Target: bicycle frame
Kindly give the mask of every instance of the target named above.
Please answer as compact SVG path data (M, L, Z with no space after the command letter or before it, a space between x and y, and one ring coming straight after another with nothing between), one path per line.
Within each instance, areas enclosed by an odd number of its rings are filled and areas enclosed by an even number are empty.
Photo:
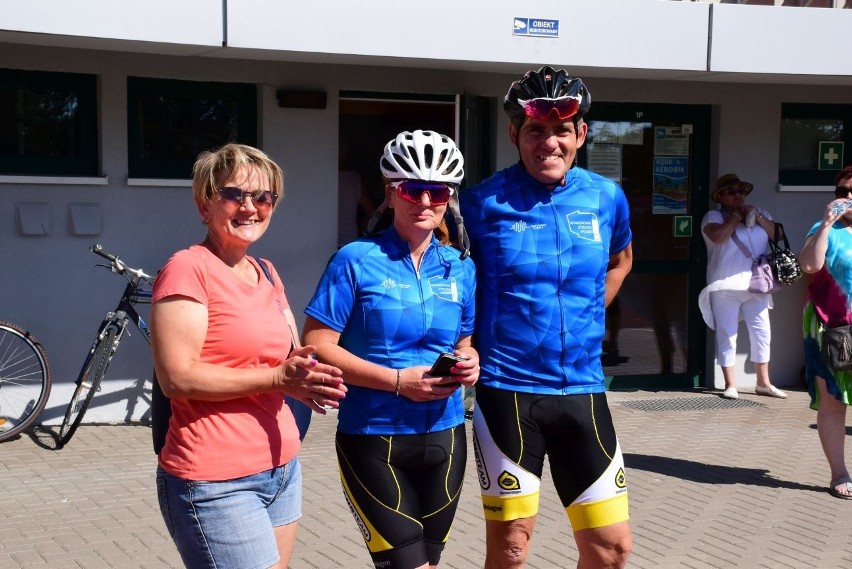
M103 337L103 333L109 325L113 325L117 328L116 341L117 346L127 328L128 321L132 322L150 345L150 331L148 325L135 309L135 304L151 304L152 291L139 289L137 284L130 282L126 286L123 294L115 310L108 312L102 323L93 346Z
M107 313L99 328L82 369L87 367L91 358L94 354L97 346L106 335L107 330L113 328L116 332L111 351L110 359L117 349L119 344L128 328L128 322L132 322L150 345L150 331L147 324L137 311L134 304L151 304L152 291L140 288L143 279L132 278L126 285L124 292L115 309Z
M116 256L106 252L97 244L90 247L90 251L108 260L109 264L100 266L107 268L112 272L126 277L128 282L115 309L106 313L75 382L76 386L60 429L59 438L59 447L64 446L70 440L80 423L95 393L100 390L100 384L120 343L128 329L128 323L132 322L142 334L150 346L150 328L135 308L135 304L150 304L152 299L151 285L154 278L141 270L129 267Z

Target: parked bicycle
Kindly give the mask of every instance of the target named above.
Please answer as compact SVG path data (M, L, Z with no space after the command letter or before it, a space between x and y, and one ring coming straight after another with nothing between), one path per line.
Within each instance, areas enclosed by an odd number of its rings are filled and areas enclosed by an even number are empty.
M46 354L41 344L27 331L12 323L0 321L0 442L10 439L22 432L34 422L46 405L51 389L51 371Z
M99 265L127 278L128 282L116 308L105 315L76 381L76 388L66 412L59 433L59 447L66 445L72 437L80 424L95 394L99 389L108 367L131 321L150 345L150 334L148 326L135 309L135 304L150 304L154 277L147 274L142 270L129 267L115 255L104 251L99 243L90 247L90 251L108 260L108 264Z

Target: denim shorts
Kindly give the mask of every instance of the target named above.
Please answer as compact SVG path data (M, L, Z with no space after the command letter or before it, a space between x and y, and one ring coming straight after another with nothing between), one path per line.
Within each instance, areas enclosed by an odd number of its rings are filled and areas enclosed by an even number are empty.
M187 480L171 475L158 466L156 480L160 509L167 528L175 543L185 565L189 569L228 568L265 569L280 561L274 528L296 522L301 516L302 480L301 467L297 457L287 464L257 474L225 481L197 481Z

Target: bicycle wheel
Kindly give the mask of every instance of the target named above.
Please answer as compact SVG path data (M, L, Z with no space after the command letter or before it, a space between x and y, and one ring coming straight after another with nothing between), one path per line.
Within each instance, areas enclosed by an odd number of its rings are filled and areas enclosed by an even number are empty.
M65 446L71 439L81 422L105 374L110 361L114 353L116 330L110 327L105 333L102 339L98 342L80 373L75 390L65 414L59 433L59 447Z
M49 364L43 346L28 332L14 324L0 321L0 442L9 439L17 435L34 422L46 405L51 390L51 377Z

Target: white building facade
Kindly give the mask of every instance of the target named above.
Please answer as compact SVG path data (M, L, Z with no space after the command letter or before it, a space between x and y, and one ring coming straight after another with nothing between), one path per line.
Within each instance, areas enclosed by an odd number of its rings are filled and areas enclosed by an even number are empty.
M445 131L461 144L468 162L468 178L472 183L517 160L500 106L510 82L546 63L583 78L592 95L591 136L580 163L622 182L633 209L636 263L611 324L621 350L604 363L614 386L719 387L723 381L713 358L712 339L697 310L697 294L703 286L706 256L699 228L716 177L730 171L755 184L749 201L768 209L784 226L796 251L832 196L834 172L851 161L852 107L851 11L837 7L802 6L655 0L491 1L406 3L383 0L323 0L311 3L234 0L128 3L101 0L0 2L0 129L0 318L28 328L45 346L53 369L54 391L41 419L50 424L62 419L76 377L103 314L114 307L124 287L120 278L94 267L99 259L87 251L93 242L154 274L173 252L201 240L204 232L189 189L191 156L223 134L262 148L285 169L285 197L266 236L252 252L271 260L282 274L290 301L299 320L327 261L337 248L340 147L348 148L346 168L357 172L376 197L381 145L401 129L429 128ZM137 420L148 416L152 370L149 348L134 329L118 351L86 421ZM799 386L802 364L800 313L806 287L804 279L774 296L771 374L777 386ZM38 138L39 112L25 105L30 93L55 102L57 93L73 93L73 123L63 137ZM741 385L755 383L743 328L737 366ZM66 116L52 108L53 126L67 125Z

